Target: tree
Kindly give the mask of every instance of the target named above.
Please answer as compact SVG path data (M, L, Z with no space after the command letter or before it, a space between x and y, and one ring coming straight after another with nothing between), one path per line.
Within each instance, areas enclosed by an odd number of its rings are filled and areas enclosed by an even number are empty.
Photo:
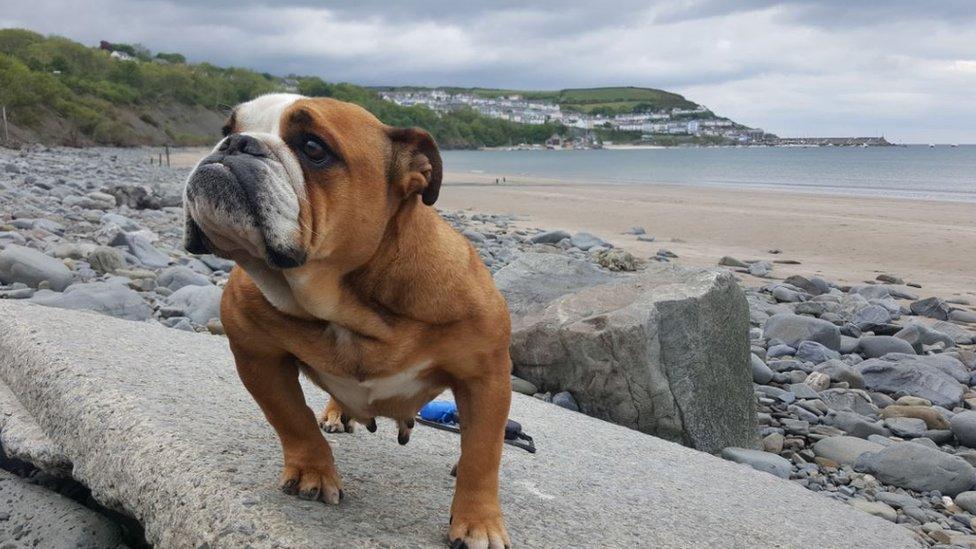
M158 52L155 57L162 60L166 61L170 63L179 64L186 64L186 59L182 54L176 53L168 53Z

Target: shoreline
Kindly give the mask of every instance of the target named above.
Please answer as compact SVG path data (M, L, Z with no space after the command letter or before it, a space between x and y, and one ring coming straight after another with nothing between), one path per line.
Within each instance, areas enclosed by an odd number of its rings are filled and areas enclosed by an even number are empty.
M650 257L663 248L675 252L685 264L712 268L726 254L742 259L800 261L798 265L775 264L774 278L818 274L840 283L859 284L873 280L880 274L892 274L923 286L920 293L976 300L976 220L974 203L916 198L868 197L839 194L825 194L778 188L721 187L717 185L612 183L506 174L506 183L495 185L494 180L504 174L446 171L438 208L516 215L518 227L589 231L640 257ZM172 156L174 166L190 167L210 149L177 149ZM639 242L634 235L623 234L632 226L643 226L655 242ZM744 275L749 284L757 285L769 282Z
M799 261L794 265L776 264L774 277L817 274L840 283L861 284L887 273L921 285L921 293L973 299L976 295L972 274L976 271L976 222L972 203L916 199L860 197L762 189L724 188L684 185L593 184L522 176L495 186L495 175L448 172L437 206L445 209L516 215L518 227L591 232L640 257L648 258L663 248L676 253L684 264L714 268L722 256L772 261ZM644 227L654 242L642 242L626 231L635 226ZM763 280L745 277L750 284L764 284Z

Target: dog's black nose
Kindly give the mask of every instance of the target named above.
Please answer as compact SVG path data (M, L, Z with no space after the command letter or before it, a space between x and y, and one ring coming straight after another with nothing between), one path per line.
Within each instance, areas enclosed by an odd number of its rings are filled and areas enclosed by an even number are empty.
M231 134L220 145L219 149L228 155L237 154L246 154L261 157L270 155L269 149L260 141L252 136L245 134Z

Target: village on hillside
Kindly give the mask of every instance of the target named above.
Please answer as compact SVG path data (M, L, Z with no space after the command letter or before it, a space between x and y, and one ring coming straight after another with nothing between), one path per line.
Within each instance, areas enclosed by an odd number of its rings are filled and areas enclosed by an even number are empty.
M530 100L518 94L490 97L467 92L452 93L441 89L422 89L416 90L380 91L380 97L403 106L422 105L442 114L464 108L470 108L486 116L526 124L540 125L546 123L558 123L570 128L585 130L603 129L639 133L642 140L649 141L658 136L720 137L731 143L750 144L761 142L766 135L762 129L745 127L726 118L717 117L706 107L700 105L689 109L676 108L649 112L620 113L615 115L593 114L564 110L556 103L543 100Z

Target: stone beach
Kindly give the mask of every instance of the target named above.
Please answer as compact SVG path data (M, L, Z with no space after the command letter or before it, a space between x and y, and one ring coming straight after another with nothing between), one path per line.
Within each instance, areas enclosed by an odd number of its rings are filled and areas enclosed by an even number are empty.
M976 546L976 308L963 300L929 295L890 272L856 285L838 284L814 275L780 277L776 263L743 257L716 257L714 269L689 268L666 247L643 258L614 246L605 235L527 227L528 220L510 215L446 210L441 214L474 244L509 303L513 319L514 390L562 407L684 444L767 473L907 529L914 538L932 546ZM180 193L189 168L150 165L148 152L138 149L37 149L0 150L0 299L21 300L48 307L91 311L130 321L220 336L219 301L233 263L213 256L195 256L183 251ZM20 432L2 419L15 413L0 383L0 440L6 449ZM56 455L34 465L33 473L63 474L66 464ZM634 227L627 238L648 240L643 227ZM98 536L119 536L109 520Z

